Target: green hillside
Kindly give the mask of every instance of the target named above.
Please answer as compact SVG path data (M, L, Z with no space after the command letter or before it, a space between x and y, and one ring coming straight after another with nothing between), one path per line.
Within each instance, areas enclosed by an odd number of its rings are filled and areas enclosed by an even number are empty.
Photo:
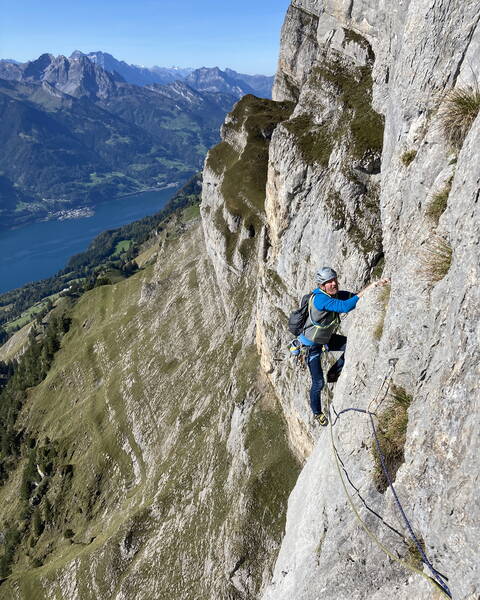
M254 565L270 556L283 531L285 502L299 468L284 442L283 424L272 395L258 374L256 350L242 341L243 334L215 335L223 319L212 268L202 252L203 239L198 225L173 240L159 239L156 261L124 281L85 292L68 315L72 322L44 382L28 390L15 426L24 442L0 494L2 528L8 535L9 562L0 563L7 579L0 586L0 598L62 598L66 577L82 599L110 598L121 592L131 598L206 600L215 597L236 597L231 577L244 562L252 571L252 590L259 589L262 580ZM200 575L207 563L213 571L204 581ZM235 426L234 413L243 416Z

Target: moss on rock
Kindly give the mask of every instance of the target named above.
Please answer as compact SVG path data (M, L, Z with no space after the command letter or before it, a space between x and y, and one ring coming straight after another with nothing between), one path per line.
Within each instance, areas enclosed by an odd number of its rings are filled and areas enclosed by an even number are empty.
M342 136L350 134L351 144L350 153L353 158L360 159L369 151L380 154L383 146L384 117L375 111L372 106L372 79L370 66L357 67L345 64L339 57L331 56L329 59L325 58L321 65L313 70L313 78L317 80L318 85L326 85L330 87L335 97L343 109L341 117L336 128L336 132L331 132L337 140Z
M287 130L294 135L298 147L304 160L310 164L318 163L324 168L328 167L330 156L333 149L334 145L327 127L322 125L315 125L311 116L307 114L302 114L288 121L284 124Z
M230 142L223 141L211 150L208 155L206 165L222 178L221 193L224 200L224 209L240 222L242 227L254 232L262 228L268 166L268 150L271 137L276 125L290 116L294 106L292 102L276 102L247 95L238 102L223 126L223 139L238 137L242 150L235 149ZM216 211L215 220L216 227L226 236L227 254L227 262L231 262L239 235L229 231L224 218ZM248 260L252 243L247 240L242 246L242 256Z
M362 159L366 154L380 155L383 147L384 117L376 112L372 106L372 79L370 66L359 67L347 63L339 57L332 54L323 58L320 65L313 69L308 82L309 86L319 91L334 104L339 105L334 117L330 116L327 122L317 123L315 113L310 112L299 115L284 124L287 130L295 136L297 145L307 163L312 164L316 163L325 168L328 166L330 156L336 144L347 142L349 156L356 160Z

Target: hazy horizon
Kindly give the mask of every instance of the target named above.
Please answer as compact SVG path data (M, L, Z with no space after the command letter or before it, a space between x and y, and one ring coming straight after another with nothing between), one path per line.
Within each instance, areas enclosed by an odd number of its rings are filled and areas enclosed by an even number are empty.
M52 52L41 52L36 56L23 60L19 60L18 58L11 56L0 56L0 60L13 61L22 64L36 60L43 54L51 54L55 56L63 56L70 57L75 51L79 51L86 55L87 55L97 52L101 52L112 55L116 60L124 62L129 65L141 68L151 69L156 67L163 68L184 70L189 69L195 70L203 68L219 68L223 71L228 68L247 75L256 75L275 76L276 67L273 72L266 73L256 72L248 72L244 70L233 69L232 65L213 64L209 65L203 64L199 66L172 64L141 64L135 63L126 58L119 57L103 49L89 50L87 51L79 48L75 48L70 52L63 54L56 54Z

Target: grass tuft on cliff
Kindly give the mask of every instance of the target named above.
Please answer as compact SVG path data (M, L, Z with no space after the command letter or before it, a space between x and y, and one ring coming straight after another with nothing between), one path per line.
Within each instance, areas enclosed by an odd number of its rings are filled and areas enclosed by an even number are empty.
M438 235L434 235L427 242L419 256L421 265L420 274L428 284L433 285L443 279L449 271L452 259L452 249L448 243L443 238Z
M405 151L400 157L403 164L407 167L412 163L415 158L417 154L416 150L410 149L412 150Z
M385 459L386 467L392 481L394 481L398 470L404 461L404 450L408 420L408 411L412 398L404 389L398 386L392 385L386 408L378 416L377 433L381 450ZM373 478L375 486L380 493L384 493L388 487L388 482L384 474L379 453L374 439L371 444L374 461L374 469Z
M444 211L446 210L448 199L452 186L453 177L448 180L448 181L439 191L434 194L431 200L426 209L426 216L432 220L434 224L438 224L440 218Z
M480 90L477 83L475 86L462 86L449 91L445 96L439 110L439 115L441 127L446 140L453 148L460 149L480 109Z
M391 291L391 285L389 284L382 287L378 295L378 302L380 310L379 320L378 321L373 332L374 338L378 341L382 338L384 327L384 323L386 315L387 308L389 303Z

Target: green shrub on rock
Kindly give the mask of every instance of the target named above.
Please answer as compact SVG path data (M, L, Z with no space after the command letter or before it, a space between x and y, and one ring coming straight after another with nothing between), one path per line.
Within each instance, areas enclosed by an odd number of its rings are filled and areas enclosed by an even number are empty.
M400 157L403 164L407 167L412 163L415 158L417 154L417 151L412 149L412 150L405 151Z
M391 291L391 285L389 284L381 288L378 296L378 300L380 311L379 319L377 323L373 332L374 338L378 341L382 338L384 327L384 323L387 309L389 302Z
M338 107L337 116L324 123L315 122L315 115L306 113L297 116L284 124L287 130L295 136L297 145L305 161L310 164L318 163L324 168L328 167L330 156L336 143L345 140L347 144L349 155L358 161L366 155L380 155L383 147L384 117L372 108L372 79L370 66L359 67L346 64L338 57L332 56L323 60L321 67L314 68L309 79L309 86L321 89L323 95Z

